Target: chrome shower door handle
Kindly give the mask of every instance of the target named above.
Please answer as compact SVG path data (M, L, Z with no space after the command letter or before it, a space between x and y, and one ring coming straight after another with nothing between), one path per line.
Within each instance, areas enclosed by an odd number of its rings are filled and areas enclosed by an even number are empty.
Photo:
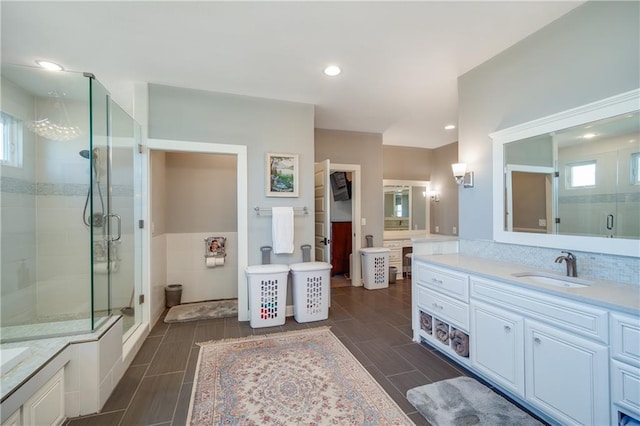
M611 214L610 213L607 217L606 222L606 226L607 230L612 230L614 225L614 216Z
M109 214L108 217L111 218L113 217L117 219L117 233L115 238L111 236L111 234L109 231L109 236L108 241L112 242L119 241L121 238L121 232L122 228L121 219L120 215L116 214Z

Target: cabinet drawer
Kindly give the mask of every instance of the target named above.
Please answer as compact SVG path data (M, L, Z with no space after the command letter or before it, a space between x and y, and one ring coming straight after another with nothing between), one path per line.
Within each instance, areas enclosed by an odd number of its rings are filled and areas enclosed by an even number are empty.
M393 249L398 249L402 247L404 245L403 244L402 240L387 240L383 242L383 246L386 248Z
M640 367L640 319L638 318L616 313L612 313L611 318L611 337L612 357L621 361Z
M468 305L455 300L425 288L418 288L418 306L431 313L437 318L453 325L467 333L469 330L469 309Z
M471 276L470 283L472 297L530 316L547 323L605 343L608 343L608 311L601 309L533 291L526 290L520 287L477 278Z
M469 293L468 276L464 274L458 273L452 271L431 266L416 262L414 274L416 276L417 284L437 291L464 302L469 302Z
M632 411L634 415L640 415L640 373L637 368L613 360L611 364L612 366L611 387L612 403L619 405L627 410Z
M389 253L389 259L390 261L394 261L401 262L402 258L402 254L401 250L395 250L391 249Z

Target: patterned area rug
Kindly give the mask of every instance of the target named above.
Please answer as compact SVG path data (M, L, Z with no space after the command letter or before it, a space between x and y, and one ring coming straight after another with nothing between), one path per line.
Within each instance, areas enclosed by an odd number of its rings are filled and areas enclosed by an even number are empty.
M171 307L164 320L165 323L184 322L207 319L233 317L237 316L237 299L226 299L228 300L210 301L206 302L190 303Z
M407 390L407 399L428 421L432 426L458 426L467 425L490 426L543 426L540 422L491 390L470 377L457 377Z
M193 425L233 424L252 425L291 425L300 424L317 425L324 424L347 425L409 425L413 423L327 327L317 328L236 339L216 341L201 344L196 374L191 399L187 423Z

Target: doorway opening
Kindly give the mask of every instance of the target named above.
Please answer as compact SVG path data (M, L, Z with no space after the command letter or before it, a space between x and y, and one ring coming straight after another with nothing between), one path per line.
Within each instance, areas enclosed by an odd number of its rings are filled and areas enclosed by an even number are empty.
M329 167L331 186L329 217L331 229L330 233L331 237L330 262L332 264L331 287L361 286L360 250L361 246L361 219L360 165L330 163ZM346 189L335 184L334 181L338 183L344 182Z
M247 184L247 155L245 146L182 141L148 139L148 146L151 158L153 153L212 154L235 157L236 191L229 195L236 206L235 223L235 247L229 251L231 247L227 246L227 254L232 253L234 258L233 279L235 283L234 288L227 291L238 299L238 321L248 321L248 295L246 279L244 272L248 263ZM174 278L170 276L166 267L163 271L152 263L162 258L162 251L166 252L168 237L174 237L168 234L163 239L159 232L154 214L154 202L153 195L163 197L162 193L156 195L156 191L162 191L162 188L153 187L154 171L151 169L148 173L149 182L148 187L150 198L148 202L149 207L150 231L147 244L149 256L145 266L150 276L149 291L151 298L151 324L161 315L164 308L162 295L164 285ZM203 297L201 293L195 293L189 297L198 299ZM193 291L207 292L206 286L199 289L195 286ZM198 246L204 250L204 237ZM158 256L154 255L154 251L159 251ZM217 233L208 237L218 237ZM229 272L219 268L223 272Z

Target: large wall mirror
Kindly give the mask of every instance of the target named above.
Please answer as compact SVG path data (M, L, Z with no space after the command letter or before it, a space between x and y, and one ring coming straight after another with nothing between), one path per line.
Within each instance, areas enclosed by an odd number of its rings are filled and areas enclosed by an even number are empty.
M429 187L429 182L425 181L383 180L384 214L384 229L385 233L393 232L403 234L414 234L418 232L426 233L428 230L429 216L427 195Z
M640 110L640 89L497 132L490 135L494 141L494 237L496 241L589 251L640 257Z

